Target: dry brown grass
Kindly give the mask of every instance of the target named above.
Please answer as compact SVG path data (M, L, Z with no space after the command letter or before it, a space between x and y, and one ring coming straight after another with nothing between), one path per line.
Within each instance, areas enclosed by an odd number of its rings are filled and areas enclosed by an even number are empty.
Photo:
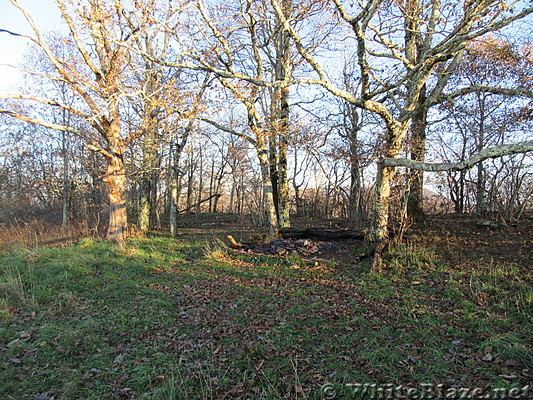
M56 225L46 221L36 219L29 222L17 221L7 224L0 225L0 249L22 248L27 249L34 249L43 246L61 246L66 245L85 237L95 236L98 233L89 228L87 224L82 222L71 224L67 226Z

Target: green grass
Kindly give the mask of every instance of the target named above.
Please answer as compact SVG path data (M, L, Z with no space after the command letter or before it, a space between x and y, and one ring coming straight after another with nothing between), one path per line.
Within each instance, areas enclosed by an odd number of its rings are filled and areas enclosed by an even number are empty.
M66 247L16 251L0 256L0 399L54 398L59 399L204 399L232 398L267 399L321 399L320 387L327 382L336 385L339 395L350 396L347 384L360 383L402 384L443 383L474 387L482 385L514 387L527 384L528 378L522 371L532 368L531 337L531 288L521 269L513 265L478 265L452 270L435 248L413 245L398 247L389 252L385 276L375 276L359 270L342 270L333 259L324 264L292 256L285 258L236 253L223 247L216 239L216 234L198 232L175 239L164 237L132 238L122 250L104 241L86 239Z

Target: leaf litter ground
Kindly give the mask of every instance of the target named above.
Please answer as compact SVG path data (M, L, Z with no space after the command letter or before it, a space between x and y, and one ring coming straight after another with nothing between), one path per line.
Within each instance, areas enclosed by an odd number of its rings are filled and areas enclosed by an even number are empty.
M318 399L328 395L323 385L330 384L338 398L358 398L349 390L357 383L391 384L418 387L424 383L441 384L445 387L522 388L531 381L533 361L531 349L531 229L529 221L495 230L479 229L471 217L439 217L411 229L403 244L390 249L383 276L371 276L368 263L359 260L358 241L335 242L336 248L305 258L293 253L283 258L232 250L220 245L229 233L242 242L258 234L243 221L228 215L185 216L179 238L173 240L160 233L131 239L124 250L102 241L87 239L66 247L6 251L2 257L2 323L0 327L0 399Z

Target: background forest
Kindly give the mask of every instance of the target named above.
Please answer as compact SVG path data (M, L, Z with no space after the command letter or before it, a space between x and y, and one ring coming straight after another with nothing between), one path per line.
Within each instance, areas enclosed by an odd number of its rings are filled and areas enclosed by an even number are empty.
M379 241L388 235L387 226L398 231L406 219L420 221L426 213L497 213L508 222L531 208L531 140L532 53L530 7L497 1L451 2L420 1L343 4L340 0L292 2L288 0L223 2L95 1L82 2L57 1L65 29L48 33L18 0L9 1L23 13L33 31L23 67L24 84L16 94L2 94L2 159L0 219L5 223L27 223L36 218L63 225L75 223L97 232L107 229L108 238L122 241L129 227L136 225L143 232L159 226L175 233L178 213L225 212L250 215L274 235L279 227L290 226L290 216L341 218L359 227L372 222L369 238ZM451 166L495 146L500 151L488 156L521 153L510 157L489 159L462 169ZM449 163L441 166L419 164L420 168L439 171L429 173L379 162L385 158L399 158L403 161ZM14 40L24 39L16 32L2 30Z

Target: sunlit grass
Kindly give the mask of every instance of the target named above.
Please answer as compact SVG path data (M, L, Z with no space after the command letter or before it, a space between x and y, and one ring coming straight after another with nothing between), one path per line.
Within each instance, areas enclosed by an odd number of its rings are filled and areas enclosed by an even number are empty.
M21 249L1 256L3 281L14 289L0 298L0 343L4 344L0 397L28 398L52 391L57 399L168 398L215 399L227 392L237 398L272 399L287 398L318 399L322 383L385 382L442 382L454 378L458 384L476 384L476 376L462 376L459 354L464 356L469 368L481 370L501 385L500 369L506 360L512 360L518 383L524 381L518 371L531 364L530 333L531 290L521 268L505 264L477 265L465 269L449 268L436 247L412 244L394 249L388 256L387 274L378 277L360 269L340 270L334 260L324 263L292 255L286 258L236 252L225 247L212 232L191 231L191 236L174 239L163 236L133 237L122 249L103 240L85 239L64 248ZM482 360L490 349L494 362Z

